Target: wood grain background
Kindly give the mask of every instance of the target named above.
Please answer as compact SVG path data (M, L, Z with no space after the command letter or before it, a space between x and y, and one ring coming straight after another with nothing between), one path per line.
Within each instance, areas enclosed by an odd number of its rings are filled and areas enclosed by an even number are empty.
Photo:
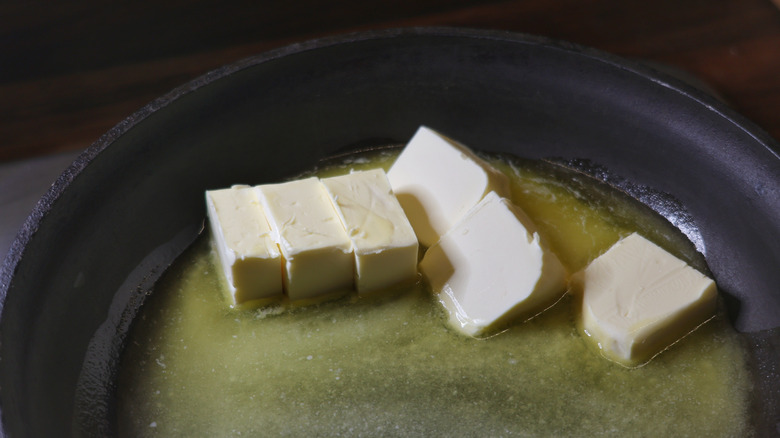
M276 47L311 38L363 30L407 26L456 26L508 30L557 38L654 63L664 64L699 78L738 111L780 139L780 9L770 0L660 0L656 1L554 0L479 1L475 0L282 1L224 2L174 0L170 1L75 2L13 1L0 3L0 162L85 148L115 124L156 97L216 67Z

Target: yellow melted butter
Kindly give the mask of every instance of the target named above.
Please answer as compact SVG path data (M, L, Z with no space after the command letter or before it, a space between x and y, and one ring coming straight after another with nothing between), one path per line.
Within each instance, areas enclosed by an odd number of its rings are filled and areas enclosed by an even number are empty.
M185 253L157 287L137 318L122 359L118 389L118 430L125 436L680 436L743 436L748 433L747 414L749 380L742 343L723 316L717 317L641 368L628 369L601 358L576 328L574 300L567 297L536 318L485 340L470 339L449 329L440 306L420 283L372 298L347 297L317 305L287 310L272 306L251 310L231 310L225 305L216 257L205 236ZM528 163L495 163L512 177L514 201L528 212L570 271L581 268L622 236L638 229L668 247L674 233L642 214L615 213L618 201L593 202L570 185ZM353 163L318 172L322 175L344 174L351 168L386 167L395 156L383 155L367 162ZM691 252L680 244L674 250L684 258Z

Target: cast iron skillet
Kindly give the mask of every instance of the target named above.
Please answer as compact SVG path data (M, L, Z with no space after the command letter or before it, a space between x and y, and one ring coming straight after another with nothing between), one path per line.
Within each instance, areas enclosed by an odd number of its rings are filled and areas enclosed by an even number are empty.
M531 158L586 159L627 183L668 194L684 206L695 229L686 231L703 253L726 299L735 326L750 344L755 378L754 423L762 434L772 435L780 429L780 346L780 164L778 144L765 133L705 93L647 67L586 48L518 34L457 29L405 29L363 33L293 45L216 70L149 104L101 137L57 181L26 222L3 265L1 277L0 398L3 432L11 436L114 435L114 394L116 365L131 321L159 275L198 234L204 218L203 191L232 184L273 182L312 166L323 156L367 146L405 142L422 123L482 150Z

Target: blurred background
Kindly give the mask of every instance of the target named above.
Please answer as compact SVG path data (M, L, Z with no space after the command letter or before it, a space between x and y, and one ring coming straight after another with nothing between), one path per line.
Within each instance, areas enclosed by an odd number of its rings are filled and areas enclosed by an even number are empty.
M506 0L399 0L343 1L302 0L248 2L191 0L153 1L8 1L0 2L0 246L1 256L37 198L75 157L110 128L158 96L217 67L274 48L313 38L373 29L416 26L452 26L508 30L564 40L640 60L670 71L710 91L776 138L780 138L780 10L772 0Z
M228 1L177 0L173 1L7 1L0 3L0 163L85 148L108 129L156 97L219 66L266 50L311 38L370 29L412 26L457 26L500 29L553 37L681 70L705 82L736 109L780 139L780 11L771 0L656 0L652 1L566 0L527 0L505 1L465 0L403 0L339 1L301 0L244 2Z

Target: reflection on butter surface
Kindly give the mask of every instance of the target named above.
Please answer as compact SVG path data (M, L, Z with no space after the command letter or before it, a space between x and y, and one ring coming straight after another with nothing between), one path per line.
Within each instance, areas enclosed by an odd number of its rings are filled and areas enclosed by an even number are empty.
M418 241L412 228L392 190L383 169L373 169L322 179L352 242L355 256L355 286L358 293L372 292L404 282L410 283L415 280L417 275Z
M238 304L248 301L278 296L282 294L281 263L281 255L277 245L270 236L271 230L255 192L251 187L236 187L205 192L210 227L222 267L232 304Z
M274 308L242 312L226 309L219 299L216 261L204 237L175 267L145 305L130 336L121 367L118 388L118 431L129 436L683 436L744 436L749 382L740 340L723 317L716 318L642 368L629 370L597 356L577 331L572 300L564 299L542 315L483 341L466 337L447 328L444 313L428 292L416 286L373 298L349 298L277 314ZM605 210L617 211L612 205L595 208L580 198L584 192L528 165L501 167L514 176L513 194L525 194L524 200L515 199L534 220L571 271L578 270L620 238L639 228L647 236L648 223L659 229L653 239L664 240L665 231L650 219L606 216Z
M425 254L419 266L424 277L449 314L450 325L467 335L481 336L501 328L507 324L523 321L541 312L560 298L566 290L566 272L558 259L543 242L530 218L508 200L491 192L448 231Z
M458 220L490 191L494 191L501 196L507 196L509 191L507 178L467 147L422 125L406 146L388 172L388 177L395 193L404 209L422 246L430 247Z
M714 281L689 266L638 234L634 233L621 240L572 277L572 289L582 296L581 323L586 334L593 337L604 356L628 366L635 366L643 363L715 315L717 304L717 291Z
M313 177L284 183L263 185L255 187L272 229L272 234L280 248L284 262L282 274L284 289L288 297L292 300L315 298L319 295L352 288L354 267L352 245L325 188L319 180Z

